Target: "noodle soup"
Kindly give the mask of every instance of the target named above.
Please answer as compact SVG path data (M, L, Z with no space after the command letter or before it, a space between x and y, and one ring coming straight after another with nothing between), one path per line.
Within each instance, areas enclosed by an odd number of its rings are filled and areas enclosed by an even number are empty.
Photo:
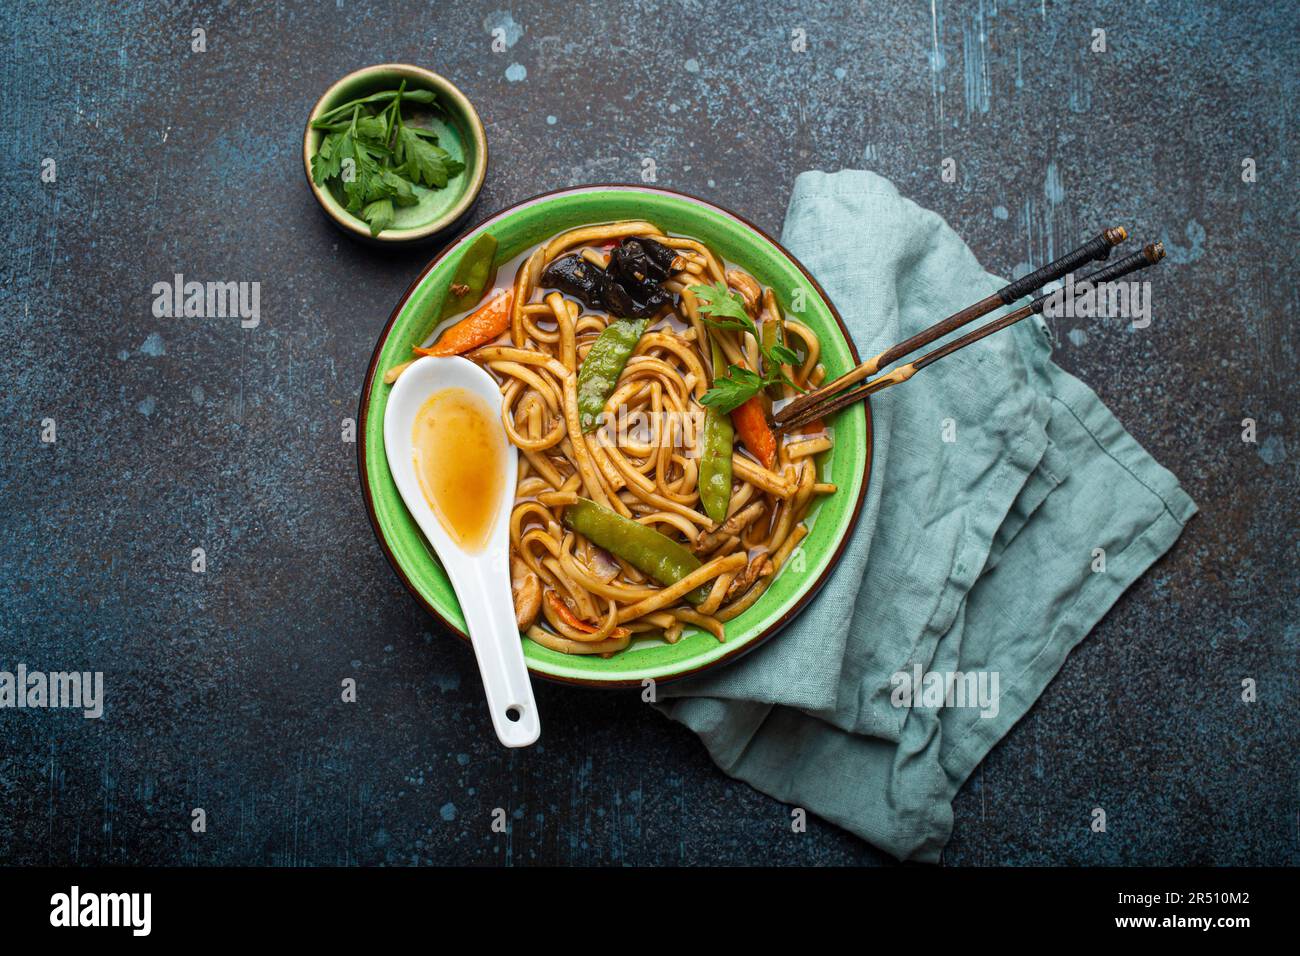
M473 308L446 318L417 353L463 355L487 369L502 386L501 420L521 459L510 523L512 585L519 631L543 646L568 654L615 654L646 638L675 643L690 626L726 640L726 624L753 605L789 561L808 532L807 518L818 497L836 493L835 486L818 480L818 457L833 444L829 430L819 421L790 436L773 433L770 411L825 378L816 334L783 312L772 290L691 237L665 234L649 222L624 221L573 228L488 271ZM465 286L453 283L454 295L466 296Z

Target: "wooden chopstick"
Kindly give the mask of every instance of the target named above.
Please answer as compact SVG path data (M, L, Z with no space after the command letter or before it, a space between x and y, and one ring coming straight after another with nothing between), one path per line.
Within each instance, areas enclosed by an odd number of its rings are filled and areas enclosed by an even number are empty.
M775 424L778 431L788 431L828 415L897 383L908 380L919 370L975 342L1012 325L1033 314L1041 313L1052 294L1037 296L1030 304L1011 312L930 352L911 362L853 389L826 397L823 401L807 406L796 414ZM1157 242L1110 265L1096 270L1075 282L1076 295L1086 286L1096 286L1158 263L1165 257L1164 244Z
M989 296L955 313L938 323L869 359L838 378L794 399L773 417L773 423L778 426L786 425L808 408L874 374L880 369L943 337L974 320L1012 303L1048 283L1059 279L1090 261L1108 259L1111 249L1127 238L1127 229L1112 226L1082 245L1043 267L1011 283Z

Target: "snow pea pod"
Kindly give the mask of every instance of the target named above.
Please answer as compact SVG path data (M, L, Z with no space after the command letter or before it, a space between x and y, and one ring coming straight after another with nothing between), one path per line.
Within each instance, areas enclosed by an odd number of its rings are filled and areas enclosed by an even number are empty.
M495 258L498 246L497 238L485 232L472 242L462 255L458 263L438 318L439 322L468 310L478 303L495 278Z
M779 320L769 317L763 322L760 330L762 350L765 356L769 353L774 346L786 344L783 326ZM781 399L784 394L783 382L777 381L767 385L765 389L769 397L775 400Z
M578 371L577 388L577 401L582 432L589 433L597 427L606 402L613 391L624 367L632 354L648 322L643 319L615 319L603 330L587 354Z
M718 412L712 405L704 408L704 420L700 435L699 492L705 513L717 523L726 520L732 489L732 457L734 441L734 430L729 415ZM712 352L712 367L716 370L725 368L721 351L716 341L710 336Z
M580 498L576 503L565 508L563 520L566 527L665 586L670 586L699 568L702 562L682 545L650 527L625 517L588 499ZM708 597L710 585L703 585L686 596L691 603L699 604Z

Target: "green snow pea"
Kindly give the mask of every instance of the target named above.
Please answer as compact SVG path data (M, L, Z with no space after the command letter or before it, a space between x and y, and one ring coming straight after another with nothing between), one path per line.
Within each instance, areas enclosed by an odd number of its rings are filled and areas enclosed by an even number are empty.
M581 429L584 434L595 430L605 405L648 323L646 319L615 319L602 331L579 368L577 383L577 397Z
M761 340L761 348L765 359L775 345L786 346L783 324L774 318L768 318L762 324L760 332ZM783 383L779 380L766 385L766 392L772 399L781 399L784 394Z
M700 436L699 476L698 480L700 497L705 513L717 523L726 520L732 489L732 458L734 439L734 430L729 414L720 413L712 405L704 408L704 420ZM715 371L725 368L721 351L711 335L712 365Z
M461 256L439 314L438 322L467 311L478 303L495 278L495 258L498 246L497 238L485 232L473 241Z
M621 559L664 586L670 586L699 568L702 562L686 548L653 528L625 517L589 499L579 498L576 503L565 508L563 519L565 526L616 557ZM699 604L708 597L711 585L703 585L685 597L693 604Z

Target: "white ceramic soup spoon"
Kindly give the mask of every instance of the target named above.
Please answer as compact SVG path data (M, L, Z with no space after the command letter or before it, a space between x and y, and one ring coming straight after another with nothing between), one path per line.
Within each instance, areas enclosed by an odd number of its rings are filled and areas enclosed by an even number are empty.
M496 382L476 364L460 357L422 357L408 367L392 387L385 412L384 437L388 463L396 485L408 509L437 554L452 583L464 615L481 674L491 718L498 737L508 747L525 747L539 739L540 723L516 621L509 577L509 515L515 492L517 473L517 450L507 439L498 414L502 395ZM494 414L487 416L493 430L491 438L499 440L505 451L495 456L499 467L504 467L495 516L482 550L468 551L450 536L425 495L416 469L415 428L419 411L434 394L450 389L462 389L485 401ZM447 448L438 452L451 455L467 453L464 448ZM483 482L485 491L493 482Z

